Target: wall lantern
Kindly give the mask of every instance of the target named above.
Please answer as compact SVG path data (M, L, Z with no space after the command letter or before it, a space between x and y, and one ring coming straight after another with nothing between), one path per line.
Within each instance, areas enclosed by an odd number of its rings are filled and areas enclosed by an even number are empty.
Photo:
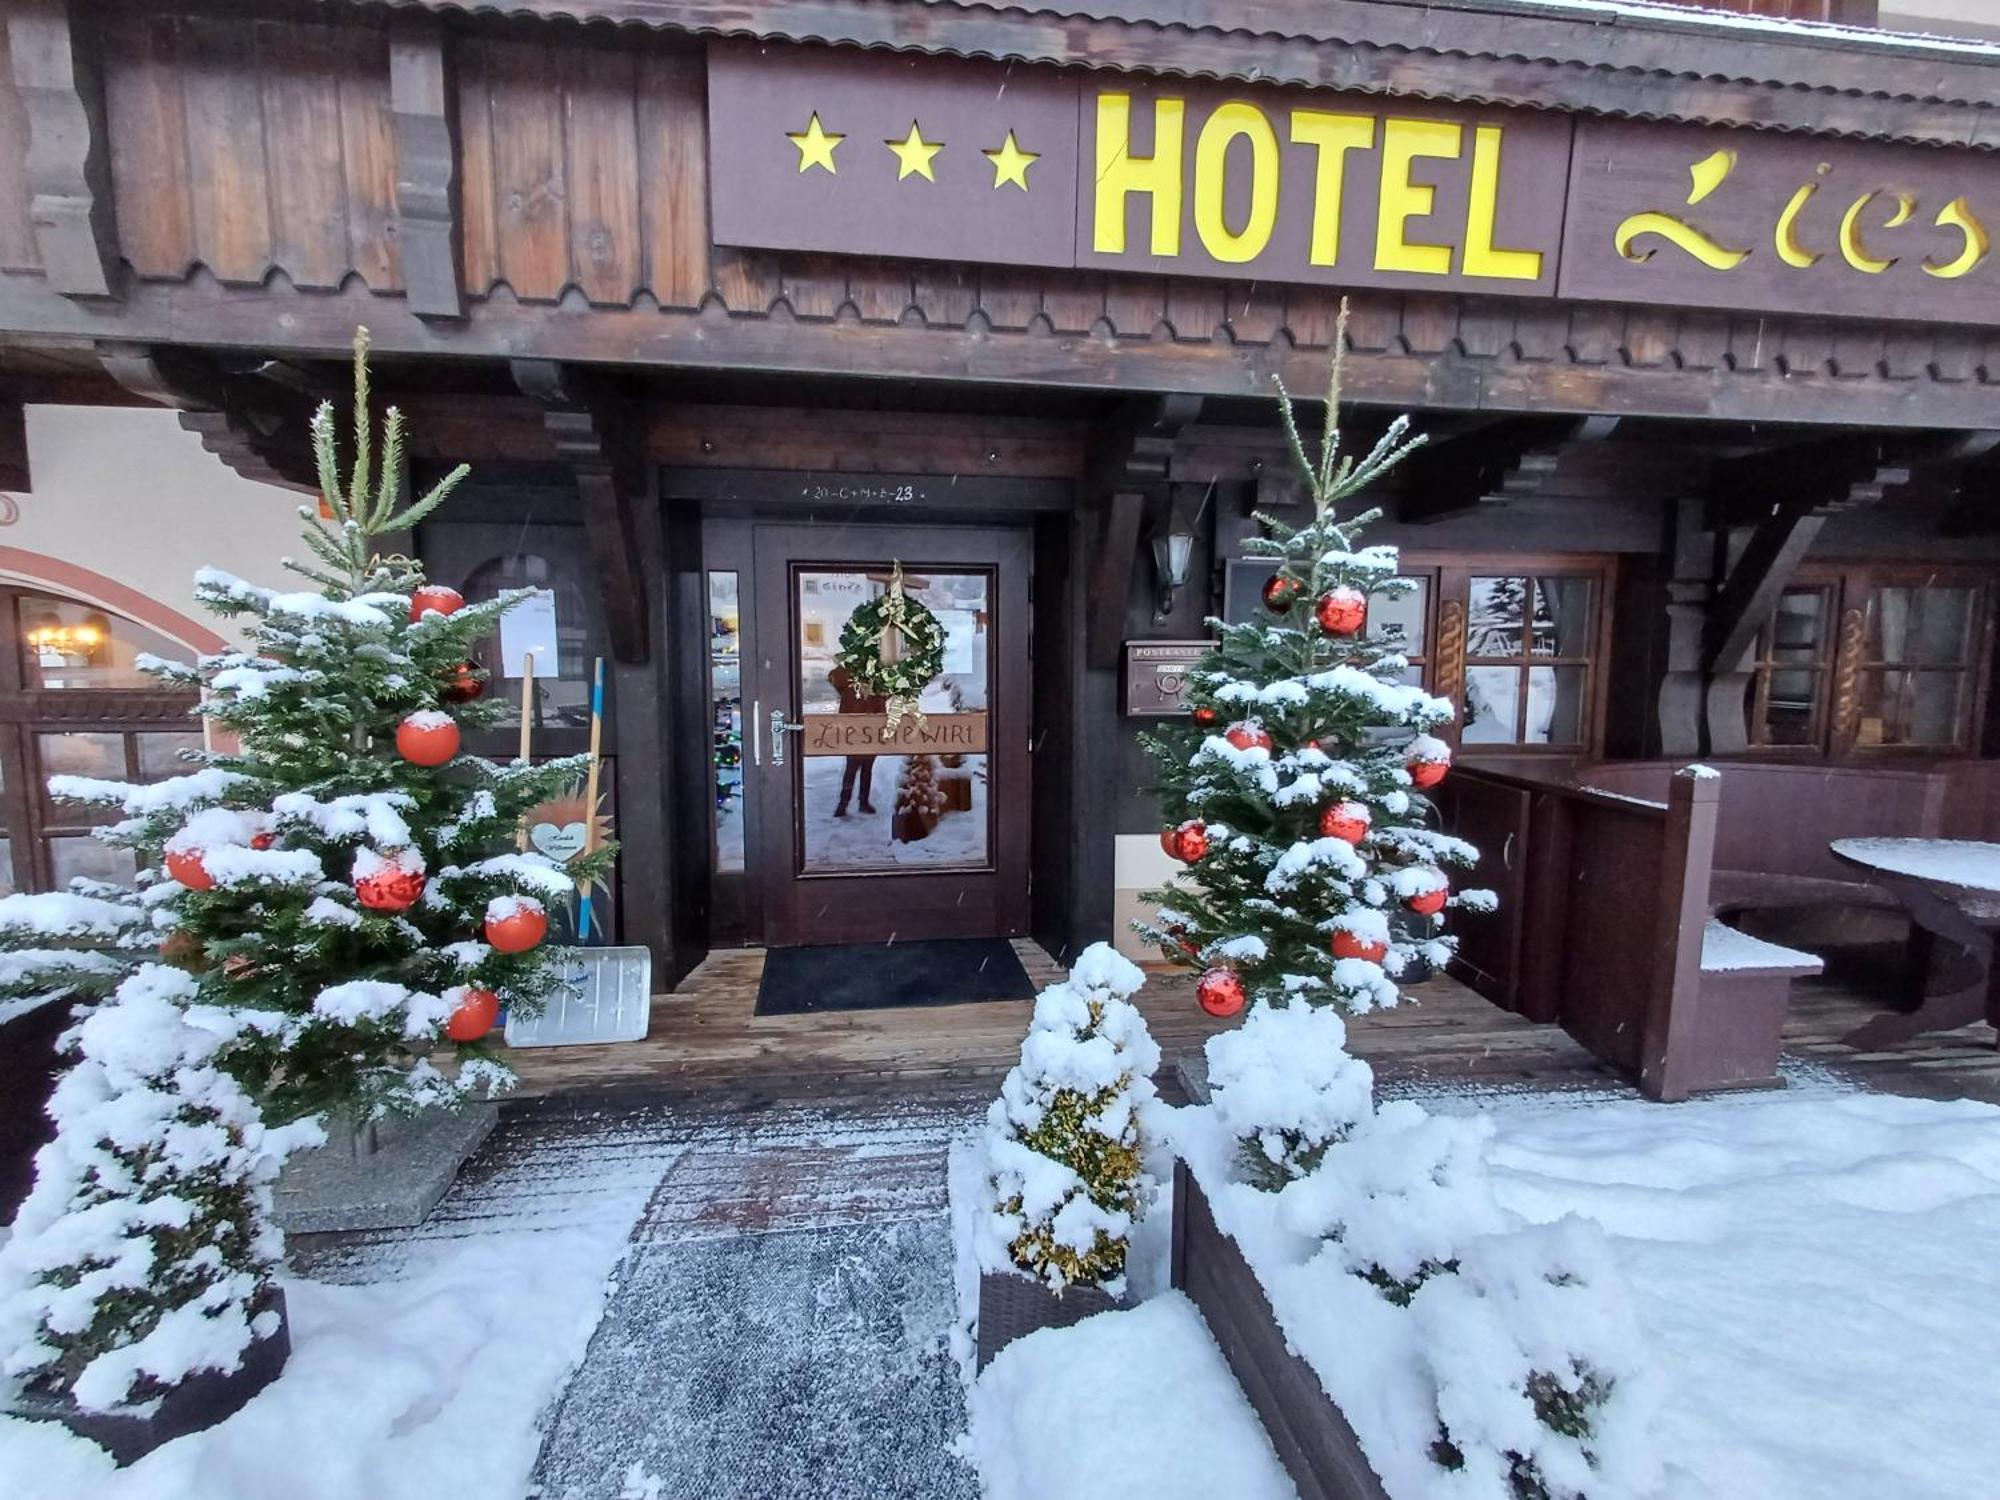
M1187 583L1195 536L1193 529L1179 502L1175 499L1164 521L1152 532L1151 543L1157 588L1155 623L1163 623L1172 612L1175 593Z

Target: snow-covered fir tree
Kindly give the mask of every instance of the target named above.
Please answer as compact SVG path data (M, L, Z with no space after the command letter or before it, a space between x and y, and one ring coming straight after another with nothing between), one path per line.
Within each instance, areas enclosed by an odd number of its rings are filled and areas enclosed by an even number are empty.
M1419 443L1400 417L1366 456L1342 454L1338 424L1340 365L1336 359L1319 453L1309 454L1281 386L1279 404L1288 440L1308 482L1313 516L1299 528L1259 512L1265 535L1245 542L1246 553L1270 559L1273 570L1262 597L1277 618L1216 626L1220 641L1190 674L1193 725L1146 736L1166 820L1162 844L1190 867L1187 878L1147 895L1160 910L1139 928L1174 962L1200 966L1203 1005L1225 1015L1256 999L1280 1005L1296 999L1359 1013L1397 1002L1396 976L1417 956L1442 967L1453 949L1437 915L1449 906L1490 907L1490 892L1452 892L1446 867L1476 863L1477 850L1436 830L1432 806L1420 791L1444 774L1449 751L1427 731L1451 719L1452 705L1406 683L1405 642L1368 629L1370 601L1409 591L1393 546L1357 547L1356 535L1377 513L1341 518L1336 508L1382 478Z
M140 1402L200 1371L234 1369L253 1340L275 1334L279 1316L266 1300L283 1246L271 1219L271 1184L289 1151L324 1138L311 1120L269 1129L243 1086L216 1064L230 1031L196 1006L197 981L184 970L148 963L131 974L64 1039L79 1061L60 1080L49 1106L58 1134L38 1155L36 1182L0 1252L0 1373L71 1396L86 1411Z
M937 775L938 765L934 756L921 753L904 757L895 788L895 811L893 827L896 838L911 842L927 837L943 814L946 799Z
M558 959L544 944L545 903L569 900L578 879L604 867L608 849L567 867L515 848L521 813L578 780L584 759L502 764L458 752L462 731L493 723L505 706L486 700L472 650L527 589L469 606L452 590L428 585L417 562L377 552L377 538L417 524L447 497L463 468L409 505L402 502L403 422L391 408L375 455L363 335L356 340L354 419L343 481L331 404L318 411L311 428L327 512L301 510L311 559L285 563L314 587L273 590L206 568L196 576L196 598L218 616L249 617L249 645L186 665L145 658L140 665L161 681L202 691L201 713L236 749L199 755L189 774L143 786L65 776L50 780L52 797L118 813L96 836L137 855L139 887L0 902L0 943L42 951L79 945L95 953L84 972L44 977L77 990L104 987L108 950L130 953L133 927L108 940L107 903L139 913L160 957L195 976L197 1003L230 1020L226 1062L274 1122L332 1111L360 1118L442 1102L507 1081L480 1043L502 1004L531 1012L558 983ZM30 986L39 960L17 954L0 979ZM432 1057L454 1043L446 1068Z
M989 1270L1018 1269L1061 1291L1073 1282L1121 1291L1130 1236L1154 1190L1144 1170L1146 1118L1156 1099L1152 1079L1160 1054L1130 996L1145 982L1140 969L1101 942L1080 954L1067 979L1041 991L1019 1061L989 1109L984 1142L992 1207L980 1228L981 1259Z

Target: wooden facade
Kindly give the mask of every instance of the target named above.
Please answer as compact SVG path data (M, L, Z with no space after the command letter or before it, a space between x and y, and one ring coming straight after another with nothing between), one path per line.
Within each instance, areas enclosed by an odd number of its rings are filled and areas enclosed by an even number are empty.
M791 829L766 820L735 868L718 841L707 728L717 690L716 579L766 590L759 611L774 639L812 566L926 557L927 534L1010 528L995 599L1021 586L998 640L1034 641L1003 710L1031 745L1003 831L1034 883L992 903L1007 934L1030 929L1052 952L1107 930L1115 842L1151 825L1133 729L1118 709L1121 644L1190 637L1244 597L1242 539L1253 507L1294 500L1267 397L1321 388L1344 297L1347 392L1363 435L1410 410L1433 445L1379 497L1421 591L1412 656L1432 691L1487 706L1459 752L1507 770L1548 776L1604 757L1742 755L1794 761L1978 759L1996 744L1991 690L2000 529L2000 317L1987 315L2000 55L1889 37L1726 28L1690 11L1618 23L1501 0L1423 8L1399 0L1266 0L1213 9L1142 4L1029 13L952 0L17 0L0 31L0 413L22 401L164 401L228 464L258 478L310 488L304 422L333 393L357 324L374 335L379 385L411 417L420 472L465 461L475 479L416 543L456 579L546 579L574 603L577 658L607 657L626 936L654 947L671 977L717 941L799 939L803 897L758 894ZM1603 138L1704 142L1733 165L1775 142L1865 177L1878 162L1960 171L1963 192L1855 197L1838 240L1787 239L1811 192L1745 253L1895 280L1894 318L1683 293L1685 274L1632 301L1531 294L1457 275L1361 278L1363 286L1149 269L838 253L717 241L714 173L739 170L739 141L712 137L714 58L802 57L829 77L862 65L917 80L1207 91L1202 97L1345 102L1478 128L1530 121L1561 150L1585 126ZM1910 665L1883 612L1908 609L1909 591L1947 586L1964 595L1963 630L1937 659ZM1145 540L1177 504L1198 518L1192 585L1158 602ZM1481 608L1514 597L1530 617L1551 600L1547 643L1482 628ZM1840 0L1729 7L1868 25L1874 7ZM1933 237L1891 254L1883 239L1907 223ZM558 714L546 730L552 754L580 732ZM815 527L823 546L768 550ZM928 547L941 572L964 548Z

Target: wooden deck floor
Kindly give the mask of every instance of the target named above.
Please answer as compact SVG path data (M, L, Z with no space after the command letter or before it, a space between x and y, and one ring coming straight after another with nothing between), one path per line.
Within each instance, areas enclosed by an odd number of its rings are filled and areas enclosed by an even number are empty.
M649 1036L634 1044L514 1050L507 1058L521 1076L521 1095L726 1093L759 1100L989 1090L1016 1060L1032 1007L1026 1000L763 1017L754 1014L763 950L716 951L671 994L656 997ZM1349 1021L1350 1046L1389 1085L1461 1084L1504 1088L1620 1088L1623 1081L1555 1027L1534 1024L1492 1005L1454 979L1439 977L1410 991L1415 1003ZM2000 1058L1987 1025L1924 1038L1891 1052L1860 1055L1837 1040L1870 1014L1870 1001L1832 985L1804 984L1797 988L1786 1039L1789 1058L1889 1092L1982 1098L2000 1104ZM1170 1070L1220 1026L1197 1007L1188 975L1167 971L1152 976L1138 999ZM1030 979L1038 987L1060 977L1061 968L1033 942L1015 943Z

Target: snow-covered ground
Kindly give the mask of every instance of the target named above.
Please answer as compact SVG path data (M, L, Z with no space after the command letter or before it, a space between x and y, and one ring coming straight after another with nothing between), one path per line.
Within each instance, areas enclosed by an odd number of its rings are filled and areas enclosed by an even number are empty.
M1575 1214L1601 1225L1635 1305L1646 1361L1663 1388L1654 1441L1666 1467L1666 1500L1745 1496L1770 1500L1877 1500L1884 1496L1989 1500L2000 1461L1992 1351L2000 1345L2000 1108L1841 1091L1814 1083L1800 1089L1672 1105L1555 1095L1425 1099L1438 1113L1486 1113L1497 1126L1488 1157L1503 1206L1531 1222ZM1029 1338L991 1365L972 1394L973 1450L990 1495L1065 1500L1121 1494L1267 1494L1268 1456L1242 1437L1238 1398L1177 1303L1152 1317L1127 1314ZM956 1200L977 1182L977 1170L955 1153L952 1185L961 1235L969 1219ZM1165 1236L1155 1222L1132 1271L1139 1282ZM1179 1463L1204 1477L1200 1487L1172 1489ZM1162 1390L1161 1371L1175 1372L1195 1401ZM1144 1474L1136 1489L1106 1476ZM971 1274L961 1250L961 1298Z
M0 1419L0 1489L14 1500L425 1500L446 1494L503 1498L524 1494L540 1440L538 1419L581 1357L602 1310L607 1278L626 1245L624 1229L601 1222L586 1228L478 1236L452 1242L423 1270L406 1278L349 1286L294 1279L285 1282L295 1350L283 1376L236 1415L216 1427L165 1446L125 1470L116 1469L103 1451L52 1425Z

